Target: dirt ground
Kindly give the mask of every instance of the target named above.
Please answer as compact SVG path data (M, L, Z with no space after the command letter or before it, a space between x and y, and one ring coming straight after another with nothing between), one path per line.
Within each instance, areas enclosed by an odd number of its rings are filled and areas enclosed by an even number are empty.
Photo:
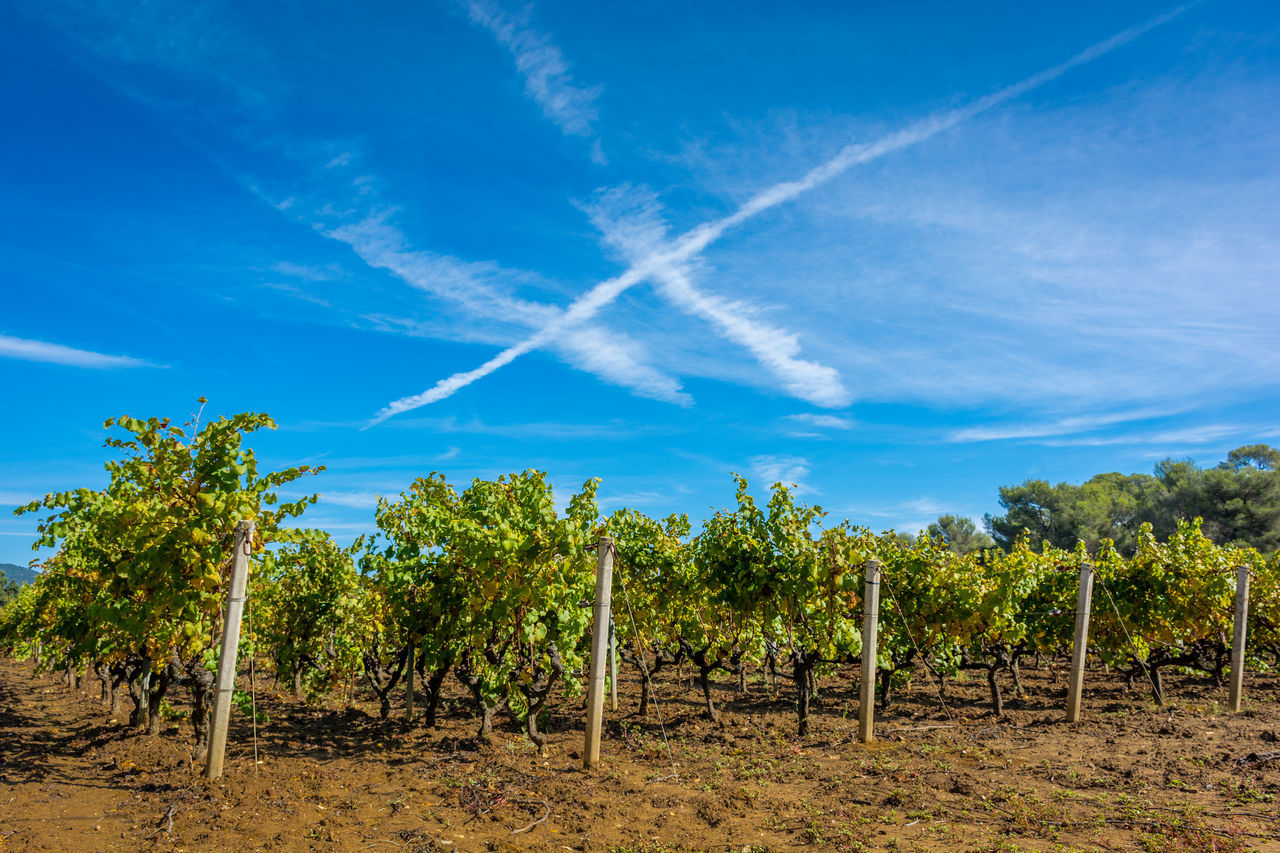
M1060 672L1026 670L1027 699L1011 699L1005 719L990 717L983 679L949 683L945 709L925 677L877 716L877 743L858 744L854 669L823 680L810 736L799 739L787 688L773 701L763 678L749 679L745 695L720 684L723 718L718 725L699 719L698 691L671 677L656 691L670 751L653 709L644 721L634 716L635 682L622 679L619 712L608 711L601 767L590 774L580 769L583 740L581 702L560 701L545 758L510 726L497 731L492 745L480 747L461 693L451 693L438 730L394 720L380 725L374 705L312 707L257 683L256 695L269 720L257 728L257 764L250 720L235 713L224 778L207 784L189 758L190 728L184 719L169 723L161 737L131 735L105 714L94 678L74 693L54 675L33 675L30 665L0 658L0 851L525 851L787 851L791 850L1008 851L1029 850L1280 851L1280 677L1250 676L1245 711L1227 715L1225 690L1197 677L1169 677L1170 706L1157 709L1145 694L1099 672L1088 675L1085 722L1062 723L1065 690Z

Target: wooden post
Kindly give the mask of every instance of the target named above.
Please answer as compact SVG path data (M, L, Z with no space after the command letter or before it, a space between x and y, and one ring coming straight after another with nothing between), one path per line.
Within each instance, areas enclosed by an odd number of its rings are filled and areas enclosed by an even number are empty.
M880 584L881 564L878 560L871 559L864 563L864 583L862 645L859 721L859 738L862 743L870 743L874 740L873 729L876 677L879 589Z
M1230 685L1229 711L1240 712L1242 701L1249 599L1250 572L1247 566L1237 566L1237 583L1234 604L1234 623Z
M235 528L232 569L223 629L218 671L215 684L215 694L205 778L212 780L217 779L222 774L230 711L235 682L242 615L248 576L249 559L256 523L251 520L241 520Z
M609 680L611 711L615 713L618 709L617 688L617 660L616 629L612 618L610 618L609 629Z
M590 769L598 763L600 754L600 734L602 723L605 669L611 612L611 593L614 553L612 537L601 536L597 549L598 563L593 617L584 755L583 760L584 768Z
M411 640L407 654L406 693L406 720L411 723L414 718L415 690L415 664L416 644Z
M1068 689L1066 718L1068 722L1078 722L1081 717L1081 702L1087 652L1087 645L1093 583L1094 566L1086 562L1081 564L1080 571L1071 666Z

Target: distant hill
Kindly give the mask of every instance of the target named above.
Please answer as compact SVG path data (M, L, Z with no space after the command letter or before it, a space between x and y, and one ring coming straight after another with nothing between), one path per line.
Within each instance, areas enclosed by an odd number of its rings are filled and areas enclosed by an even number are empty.
M25 584L33 582L37 576L36 572L29 568L12 564L4 563L0 563L0 571L7 579L15 581L21 584Z

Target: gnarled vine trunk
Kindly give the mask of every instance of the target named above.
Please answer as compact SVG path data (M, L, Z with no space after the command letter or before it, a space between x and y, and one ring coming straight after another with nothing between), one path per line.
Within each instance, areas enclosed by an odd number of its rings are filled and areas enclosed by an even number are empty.
M709 675L712 671L723 668L723 662L719 660L709 660L708 655L709 647L696 650L682 636L680 643L685 656L698 668L698 680L702 689L705 707L704 712L704 717L714 723L719 723L720 715L714 703Z
M129 727L140 732L145 727L148 716L148 702L150 694L151 662L140 658L135 658L128 663L127 684L127 690L133 704L128 723Z
M539 756L545 756L546 733L539 730L537 721L557 680L564 676L564 666L556 643L553 641L548 644L548 655L549 669L534 665L529 679L516 679L520 682L520 689L526 701L525 726L527 734L537 747Z
M425 684L427 693L426 705L424 711L424 722L428 727L433 728L437 725L437 716L442 686L452 666L452 662L446 662L436 668L426 680Z
M810 708L812 697L813 676L815 667L820 661L820 655L815 651L800 652L792 651L793 680L797 688L798 733L802 736L808 734Z
M186 682L192 701L192 711L191 716L194 732L193 754L196 761L205 761L209 747L211 716L214 697L215 675L204 666L202 657L195 657L185 663Z
M387 721L390 715L390 694L404 674L408 658L408 646L397 652L394 667L389 671L383 666L376 650L363 653L362 657L366 676L380 703L380 720Z
M464 657L455 670L455 674L459 681L471 691L475 708L481 719L480 727L477 736L478 740L487 743L491 740L494 714L507 704L505 699L499 699L491 703L484 693L482 683L478 675L472 671L469 661Z

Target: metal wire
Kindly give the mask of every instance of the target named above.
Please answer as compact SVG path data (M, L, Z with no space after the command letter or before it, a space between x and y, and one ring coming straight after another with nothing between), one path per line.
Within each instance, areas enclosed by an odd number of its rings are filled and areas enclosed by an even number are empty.
M1163 692L1157 684L1153 675L1147 665L1146 661L1139 656L1136 647L1114 600L1101 575L1095 574L1098 582L1106 595L1118 622L1125 636L1132 655L1147 676L1151 684L1158 703L1162 706L1164 705L1164 697Z
M909 625L894 593L885 573L882 568L879 574L879 579L889 593L891 599L903 623L904 629L912 645L930 677L931 681L936 674L912 635ZM939 701L949 719L954 719L953 715L944 699L941 684L941 679L939 675L936 687L938 694ZM877 615L877 630L879 620Z
M679 777L673 751L665 727L658 699L656 687L649 673L642 650L643 645L642 638L636 624L625 581L621 573L617 573L617 577L622 589L630 623L632 627L636 657L643 676L649 687L649 695L654 704L665 747L667 751L673 772L672 776L678 785ZM614 545L611 541L609 547L617 561L618 553Z
M247 615L248 625L251 637L251 652L250 657L251 707L255 776L258 772L259 761L258 744L258 716L256 710L256 675L255 670L256 648L256 633L253 626L253 604L251 599L247 606Z

